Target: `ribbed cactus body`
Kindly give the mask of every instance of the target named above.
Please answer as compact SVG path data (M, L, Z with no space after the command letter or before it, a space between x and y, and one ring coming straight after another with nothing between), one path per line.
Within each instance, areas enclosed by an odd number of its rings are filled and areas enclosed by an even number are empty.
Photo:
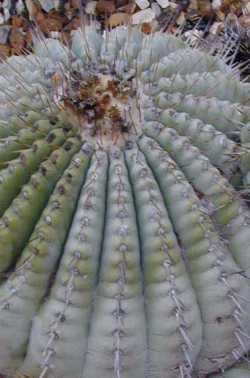
M214 375L211 376L214 378L248 378L249 376L249 368L247 364L247 363L245 364L241 364L238 366L234 367L229 370L225 372Z
M53 39L36 41L34 54L10 58L0 66L0 273L0 372L9 377L50 378L234 378L249 377L250 324L250 211L247 199L250 185L250 136L249 129L250 107L250 85L240 81L237 69L227 65L223 59L189 47L180 38L158 32L147 36L134 28L120 27L102 34L94 24L75 31L68 47Z
M90 309L94 287L96 283L99 257L101 249L102 234L104 222L105 199L107 174L107 158L103 152L94 157L87 175L86 181L78 200L78 205L65 247L65 252L60 263L53 288L47 301L39 311L34 321L29 349L22 370L30 372L34 375L38 375L46 371L46 359L55 366L59 376L70 377L76 377L81 375L84 361L83 357L87 350L88 330L90 318ZM56 354L49 354L52 347L56 350ZM41 367L41 359L45 361ZM81 162L76 160L77 165Z
M46 293L50 278L53 273L57 264L75 206L76 201L88 164L89 159L83 151L74 156L70 165L66 170L58 182L42 215L37 223L33 232L25 248L19 261L11 275L1 287L1 308L0 312L1 322L1 344L0 351L1 363L8 373L13 375L13 370L20 362L25 355L26 345L28 341L31 324L32 319L42 299Z

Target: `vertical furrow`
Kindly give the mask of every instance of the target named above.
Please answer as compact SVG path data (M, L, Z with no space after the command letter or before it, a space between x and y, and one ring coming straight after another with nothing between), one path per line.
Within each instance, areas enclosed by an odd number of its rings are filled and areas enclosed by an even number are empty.
M196 73L196 72L184 75L178 73L169 78L165 77L161 77L159 81L151 83L147 88L146 93L150 95L155 95L161 92L165 92L169 93L180 92L183 94L191 94L197 96L215 97L219 100L225 100L234 103L238 103L249 104L250 91L250 87L249 83L244 83L230 77L224 73L217 71L211 72Z
M8 137L0 140L0 168L9 161L17 157L20 153L23 150L30 147L33 143L39 140L44 139L51 130L56 128L49 120L41 120L38 121L30 127L27 127L20 130L17 135Z
M166 150L179 166L195 189L203 199L203 201L208 207L208 211L223 237L227 239L228 246L235 260L241 269L245 271L246 275L250 278L250 263L249 259L250 251L250 211L238 194L230 184L199 150L190 144L189 140L180 136L172 130L161 128L157 131L151 127L149 134L155 138L165 150Z
M148 337L148 354L149 364L147 377L160 378L175 378L190 375L201 346L201 331L202 327L200 313L194 292L189 279L187 271L182 259L181 251L175 235L161 194L157 183L141 152L135 149L126 153L130 176L134 193L140 233L144 279L144 290Z
M21 363L25 353L30 332L31 324L33 318L42 300L43 300L56 268L72 217L79 192L89 164L90 152L87 148L87 150L82 150L74 156L73 160L58 182L43 213L32 234L27 245L23 251L20 259L13 272L6 281L0 288L0 368L1 372L12 376L13 370Z
M28 239L43 209L46 204L50 194L59 178L69 163L74 153L78 151L80 147L80 141L76 138L71 138L63 146L52 153L49 159L42 163L38 172L32 175L30 182L24 186L20 194L14 200L4 214L0 221L0 240L1 244L0 255L0 272L6 272L15 261Z
M170 109L161 111L159 116L153 116L153 111L152 114L153 121L157 121L155 125L158 123L160 125L157 120L168 128L172 128L176 130L179 135L187 136L192 144L193 145L198 147L209 159L213 165L217 167L230 179L232 175L237 169L239 164L240 156L242 149L237 143L226 137L224 133L218 131L211 125L205 123L198 119L192 118L186 113L179 113ZM146 134L149 129L154 128L154 122L147 122L144 128Z
M203 329L203 339L201 351L195 366L197 373L205 375L231 365L250 349L249 327L249 314L247 310L249 298L249 284L247 279L243 276L241 271L232 258L226 243L220 237L207 213L206 209L202 206L197 196L185 177L171 158L156 142L149 138L143 136L139 144L156 176L165 200L170 216L185 252L185 258L201 312Z
M67 136L60 128L51 132L46 139L34 142L32 147L22 151L18 158L10 161L7 167L0 172L0 216L2 216L4 212L8 207L13 199L18 193L23 185L29 180L31 174L36 171L42 161L45 160L52 151L60 146L65 140Z
M146 70L150 69L151 65L157 62L162 58L179 49L182 49L186 47L185 43L181 39L177 38L173 35L169 34L164 34L157 32L146 36L144 36L141 49L136 59L137 74L140 74Z
M133 198L123 155L119 152L115 152L110 155L110 161L107 204L107 210L105 224L103 252L101 262L100 274L88 340L88 349L82 378L95 378L100 376L104 378L143 378L145 367L146 335L140 264L140 251Z
M71 228L64 248L64 252L50 293L48 298L34 319L31 334L28 350L21 372L28 376L80 378L82 372L87 343L88 327L90 319L94 285L95 286L103 233L107 171L108 160L105 153L98 152L93 158L83 187L81 192Z
M38 113L33 111L29 111L21 115L19 114L11 117L7 120L6 121L2 120L0 122L0 138L6 138L10 136L14 136L23 130L27 129L31 129L34 123L41 120L41 113ZM1 99L1 92L0 94L0 101ZM0 84L1 82L1 76L0 78Z
M157 62L151 65L150 69L143 72L140 78L143 83L151 83L157 82L160 78L165 77L172 77L178 74L184 75L194 73L194 72L199 73L221 71L225 74L230 71L229 70L224 62L216 57L212 56L201 51L189 48L184 49L180 49L169 54L169 55L162 58Z
M172 107L175 111L180 112L188 113L192 118L196 118L201 120L205 123L213 125L218 131L225 133L228 137L232 137L236 132L240 130L241 125L249 121L250 115L250 108L238 103L233 104L228 101L220 100L214 97L209 98L190 95L190 94L187 95L177 92L173 94L161 93L154 98L156 106L164 110Z

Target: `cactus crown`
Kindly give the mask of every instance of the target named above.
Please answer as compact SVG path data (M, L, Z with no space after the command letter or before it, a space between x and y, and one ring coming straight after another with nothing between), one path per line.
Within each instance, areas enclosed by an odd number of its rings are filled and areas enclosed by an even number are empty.
M216 376L244 378L250 373L247 366L250 347L250 279L250 209L238 190L243 184L248 191L250 166L249 151L250 86L239 80L236 69L226 64L222 58L191 48L178 38L158 32L147 37L137 30L121 27L102 34L92 25L74 32L70 47L55 40L37 40L34 54L10 58L0 65L0 216L0 269L2 280L0 287L0 371L10 377L102 378L182 378Z
M103 69L104 73L98 72L85 78L79 77L71 82L73 89L67 88L67 83L63 79L56 89L56 92L62 93L65 87L66 95L58 96L56 100L61 108L61 111L67 119L70 124L78 127L83 139L91 140L94 145L99 146L108 151L111 147L115 145L120 147L124 146L125 142L128 138L133 139L136 130L132 133L132 129L136 124L135 119L136 115L135 111L129 114L129 109L134 108L132 98L135 91L134 90L131 82L122 82L109 72L107 69Z

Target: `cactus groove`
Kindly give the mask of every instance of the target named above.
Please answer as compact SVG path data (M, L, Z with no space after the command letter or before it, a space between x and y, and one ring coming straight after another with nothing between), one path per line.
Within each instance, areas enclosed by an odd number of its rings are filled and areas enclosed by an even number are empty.
M228 64L223 54L213 55L190 47L178 37L158 32L146 36L135 28L120 27L102 34L94 23L74 32L69 47L53 39L37 40L33 54L9 58L0 65L0 372L7 378L248 378L250 373L250 209L248 204L250 183L250 85L241 81L238 68Z

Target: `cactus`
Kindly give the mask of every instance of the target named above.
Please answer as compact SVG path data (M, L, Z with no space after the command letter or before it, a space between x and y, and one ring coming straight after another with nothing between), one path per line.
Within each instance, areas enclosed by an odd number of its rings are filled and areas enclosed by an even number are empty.
M120 27L102 34L94 23L74 32L69 47L53 39L37 38L33 54L9 58L0 64L0 259L0 372L7 377L58 378L217 378L245 378L249 375L250 327L250 211L247 200L250 184L250 136L250 86L239 79L239 68L228 64L224 56L216 56L189 46L178 37L157 32L147 36L135 28Z
M212 378L248 378L249 376L249 368L247 364L248 363L243 363L236 366L225 372L219 374L213 375L212 374Z

